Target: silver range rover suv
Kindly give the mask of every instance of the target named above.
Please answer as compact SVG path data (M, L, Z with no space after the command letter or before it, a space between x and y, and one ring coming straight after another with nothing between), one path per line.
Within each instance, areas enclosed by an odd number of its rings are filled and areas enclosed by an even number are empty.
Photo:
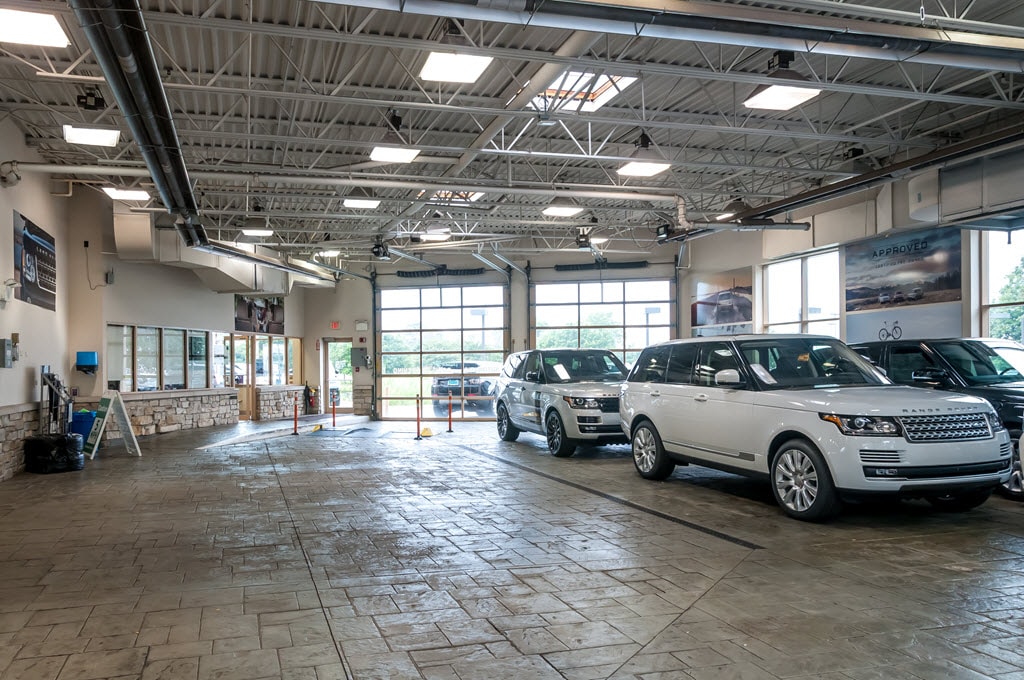
M634 464L641 477L664 480L678 465L695 464L767 479L779 504L788 515L802 520L822 520L839 512L843 501L881 495L924 498L940 509L959 511L980 505L1011 473L1012 442L1002 421L986 399L894 385L867 361L836 338L804 335L750 335L681 340L648 347L642 352L622 387L620 405L623 431L631 438Z
M546 349L513 353L505 362L495 388L495 409L498 434L504 441L515 441L522 431L545 435L550 453L560 457L571 456L580 442L601 444L627 441L619 424L619 388L627 369L611 351L596 349Z

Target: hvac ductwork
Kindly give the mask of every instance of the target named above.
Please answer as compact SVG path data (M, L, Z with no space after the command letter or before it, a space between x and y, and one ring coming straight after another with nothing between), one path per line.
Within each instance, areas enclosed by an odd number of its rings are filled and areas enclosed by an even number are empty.
M985 34L973 34L933 29L904 27L860 20L838 20L767 9L696 3L684 1L660 2L655 6L629 0L578 3L559 0L500 2L451 2L444 0L324 0L329 2L372 9L433 16L453 16L472 20L663 39L743 46L879 60L929 64L976 70L1024 73L1024 40Z
M163 203L169 212L178 216L176 227L185 244L191 247L209 242L198 217L197 203L193 194L168 103L165 95L139 3L114 0L68 0L87 38L143 158Z

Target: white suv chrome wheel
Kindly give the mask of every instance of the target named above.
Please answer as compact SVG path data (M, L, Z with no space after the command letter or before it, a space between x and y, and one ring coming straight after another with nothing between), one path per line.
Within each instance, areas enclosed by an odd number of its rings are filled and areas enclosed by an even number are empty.
M806 454L798 450L789 450L780 454L775 467L774 478L775 486L783 505L787 508L796 512L805 512L812 506L818 495L818 477L812 461Z

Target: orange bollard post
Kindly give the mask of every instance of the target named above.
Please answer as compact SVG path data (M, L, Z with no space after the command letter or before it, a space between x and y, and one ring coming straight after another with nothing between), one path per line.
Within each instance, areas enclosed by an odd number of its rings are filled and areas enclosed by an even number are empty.
M453 408L452 395L449 391L448 410L448 428L447 432L452 433L453 431L452 427L453 413Z
M332 402L332 428L336 427L336 403L333 399Z
M293 429L293 435L298 435L298 405L297 394L293 399L294 420Z
M416 435L415 440L422 440L420 425L421 416L420 405L420 396L418 393L416 396Z

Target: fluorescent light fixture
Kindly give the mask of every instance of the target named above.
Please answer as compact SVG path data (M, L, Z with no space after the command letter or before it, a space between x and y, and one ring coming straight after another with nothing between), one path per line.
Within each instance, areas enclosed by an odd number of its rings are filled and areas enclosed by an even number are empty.
M0 42L23 44L51 47L66 47L70 44L68 38L54 15L6 9L0 9Z
M449 240L451 237L450 231L429 231L419 235L420 241L441 242Z
M759 86L749 98L744 101L744 106L753 109L775 110L782 111L789 110L796 107L817 96L822 90L810 87L771 84L767 86Z
M242 234L246 236L259 237L268 237L274 235L274 230L270 229L245 228L241 230Z
M118 144L120 132L117 128L78 127L66 123L63 127L64 140L69 143L76 144L102 146L105 147L114 147Z
M746 108L784 111L794 108L817 96L822 90L812 87L810 82L801 74L789 68L796 55L791 51L779 50L774 53L768 64L768 76L775 82L758 86L744 102Z
M732 212L725 212L717 216L716 221L720 221L727 220L734 216L736 214Z
M373 148L370 155L370 159L374 161L386 163L410 163L419 155L419 150L414 148L378 147Z
M632 155L631 160L617 170L618 175L637 177L651 177L667 170L671 167L654 149L650 148L651 141L647 133L641 133L640 137L636 143L636 148Z
M329 250L323 250L318 253L322 257L336 257L340 255L340 250L334 249Z
M103 191L114 200L137 201L144 201L150 199L150 195L147 191L139 189L123 189L112 187L104 187Z
M541 212L545 215L555 217L573 217L581 212L585 209L578 205L568 198L557 197Z
M424 80L440 82L461 83L475 83L494 59L492 57L446 52L431 52L420 72L419 77Z
M599 236L590 236L590 242L595 245L599 245L608 242L609 239L607 237Z
M343 202L344 207L354 209L375 209L380 206L381 200L377 199L359 198L349 197L351 198L345 198Z

